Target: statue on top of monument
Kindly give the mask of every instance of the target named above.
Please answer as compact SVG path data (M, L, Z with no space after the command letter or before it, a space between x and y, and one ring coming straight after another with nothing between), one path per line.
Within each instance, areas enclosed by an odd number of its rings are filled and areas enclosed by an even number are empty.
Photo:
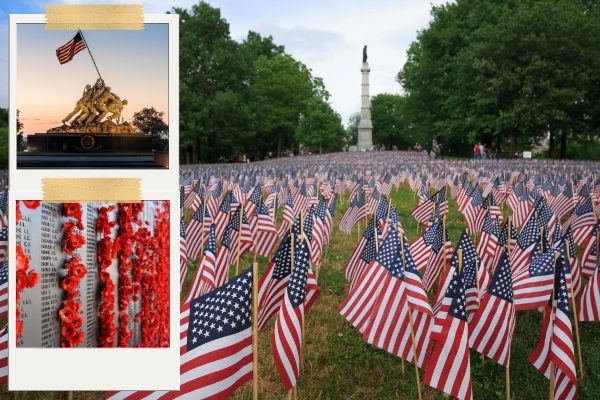
M366 44L363 48L363 63L367 63L367 46Z
M128 104L127 100L122 99L107 86L103 80L99 78L94 85L86 85L81 98L77 101L74 109L62 120L63 126L54 128L48 131L57 132L70 131L87 131L97 126L103 122L103 118L113 124L119 124L124 107ZM130 131L129 127L127 127L126 131Z

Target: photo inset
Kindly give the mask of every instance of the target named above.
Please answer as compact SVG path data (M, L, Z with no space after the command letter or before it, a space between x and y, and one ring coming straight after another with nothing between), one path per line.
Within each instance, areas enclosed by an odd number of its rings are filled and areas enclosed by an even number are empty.
M17 35L17 168L169 168L168 85L168 24L148 24L141 31L58 31L46 30L43 24L17 24Z
M162 348L169 347L169 231L169 201L144 201L137 203L52 203L37 201L17 201L16 255L17 305L16 314L17 346L39 348L72 347L103 348L126 347Z

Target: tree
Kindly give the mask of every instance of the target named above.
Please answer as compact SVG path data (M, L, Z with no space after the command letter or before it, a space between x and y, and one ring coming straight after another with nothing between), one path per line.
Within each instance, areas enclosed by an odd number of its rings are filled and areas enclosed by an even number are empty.
M251 88L253 112L256 117L256 128L259 139L264 145L263 153L270 149L276 149L276 154L279 156L284 148L295 145L294 134L298 125L300 115L304 113L310 101L313 97L313 87L312 78L308 69L301 63L295 60L291 56L283 54L268 58L261 55L255 63L255 81Z
M408 125L406 121L405 108L406 98L398 95L382 93L373 97L371 101L371 112L373 127L373 139L376 144L383 144L387 149L394 145L401 149L405 148L412 142L407 136Z
M24 140L23 129L24 127L22 122L20 122L20 110L17 109L17 118L16 122L17 138L17 150L20 151L24 150L24 146L23 142ZM8 120L8 115L7 118Z
M164 150L168 149L169 131L169 126L163 121L164 112L160 112L151 107L149 108L145 108L133 114L133 125L139 130L144 133L152 135L153 148L156 150Z
M310 146L313 151L318 149L319 153L334 151L339 151L343 143L345 131L341 123L341 116L331 108L330 104L324 100L315 98L310 102L304 115L301 116L300 121L295 133L296 140L306 146Z
M583 3L566 0L514 0L503 2L488 0L459 0L454 3L432 7L433 21L410 46L406 63L397 77L407 93L409 115L417 131L428 139L441 134L446 140L446 148L457 154L467 154L474 140L480 139L489 144L508 145L509 156L528 148L548 133L561 138L561 154L564 154L567 138L598 133L600 110L596 100L600 98L599 64L600 60L600 20L597 7L589 9Z
M360 120L361 116L359 112L355 112L349 117L348 124L346 128L345 144L348 146L356 145L358 140L358 127Z

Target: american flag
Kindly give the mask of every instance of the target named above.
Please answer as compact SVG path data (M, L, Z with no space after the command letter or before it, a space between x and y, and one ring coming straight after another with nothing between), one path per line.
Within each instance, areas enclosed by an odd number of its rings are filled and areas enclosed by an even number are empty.
M186 197L184 204L184 208L188 208L193 212L195 212L197 208L201 205L204 199L205 193L203 181L199 180L195 186L192 192Z
M316 265L320 263L322 253L322 249L324 245L325 239L325 215L327 212L325 199L321 197L315 209L313 217L313 234L311 246L311 264Z
M488 214L486 214L480 238L476 248L478 256L480 257L482 267L489 271L493 271L497 263L498 258L501 253L501 247L499 244L499 239L501 231L499 221L497 218L493 218Z
M259 285L259 306L258 325L259 329L263 327L268 320L277 312L286 289L291 273L291 253L292 237L289 231L281 241L277 250L272 260L270 261L261 277Z
M8 317L8 261L4 261L0 267L0 320L6 320Z
M379 228L376 224L374 219L371 219L368 223L366 228L357 246L345 267L345 272L346 278L350 284L350 291L353 290L358 280L367 266L375 259L376 251L376 240L378 240L379 232ZM376 236L375 228L378 231Z
M514 276L527 269L531 261L531 257L534 249L539 243L541 239L540 230L537 218L530 218L526 223L519 235L515 246L511 248L510 257L512 266Z
M553 296L547 295L544 311L545 315L543 320L540 340L528 360L547 378L551 377L551 362L555 367L554 399L577 399L577 385L575 361L571 321L570 317L569 292L567 274L567 264L561 257L556 264L556 270L552 274L554 292Z
M597 266L584 289L581 297L579 313L579 321L600 321L600 262L597 262Z
M484 203L484 200L482 196L478 185L474 185L472 191L468 196L468 200L467 204L464 209L463 213L467 226L468 231L472 234L476 234L480 229L483 222L483 218L485 211L483 207Z
M217 180L213 187L209 197L207 201L207 207L209 211L211 216L216 216L218 211L219 203L220 198L222 193L222 184L220 180Z
M550 205L550 206L559 219L561 218L569 213L573 210L574 206L574 201L572 187L571 183L567 183L562 191L558 195Z
M261 256L268 257L279 238L275 223L269 212L269 211L265 203L261 201L260 205L255 208L255 218L257 225L255 232L254 251Z
M0 332L0 384L7 385L8 383L8 334L7 330L8 328L7 324Z
M302 351L302 340L304 327L305 305L310 259L310 254L308 243L304 240L299 240L294 249L294 269L291 275L277 318L271 338L271 346L276 367L282 380L284 387L289 390L295 386L300 372L300 355Z
M186 233L183 216L180 220L180 291L182 291L184 283L186 278L187 272L187 265L188 261L187 252L187 246Z
M69 41L65 44L57 49L56 52L57 57L60 64L64 64L72 60L75 55L86 48L86 45L81 32L79 30L74 37Z
M387 270L375 303L364 329L363 338L369 343L375 346L422 367L429 352L429 331L432 319L432 312L425 292L410 253L400 242L397 228L393 226L386 237L378 254L379 267ZM414 348L412 337L414 333Z
M230 248L232 251L228 263L231 265L236 262L245 253L253 247L253 234L241 204L240 204L231 216L227 227L231 229L232 240L236 249Z
M594 228L589 236L585 238L582 246L581 269L582 275L589 279L595 272L599 259L597 254L600 243L600 239L598 235L600 231L600 220Z
M574 239L577 245L582 245L585 237L589 235L597 222L592 203L591 197L588 197L586 200L578 204L575 208L568 221L565 223L564 228L569 227L570 226L573 231Z
M470 365L470 350L468 346L468 330L466 306L465 290L461 275L455 268L451 283L452 299L445 322L443 325L425 369L424 383L460 399L473 399Z
M480 306L477 310L469 326L469 346L473 349L497 362L505 367L509 367L511 346L515 323L515 308L513 302L513 292L510 261L507 253L503 252L489 287L482 297Z
M8 226L3 226L5 227L0 228L0 263L7 259L8 247Z
M200 204L193 213L191 219L186 228L187 248L187 254L189 259L195 259L199 257L201 249L204 245L208 238L209 230L212 224L212 219L207 207L205 211L204 204L200 203Z
M252 341L252 267L222 286L181 306L180 321L180 391L131 391L105 392L105 399L116 400L160 400L227 399L240 387L252 379L253 364Z
M292 194L288 192L285 203L284 208L282 225L281 223L278 233L280 237L284 235L285 231L287 231L294 222L295 218L296 218L296 214L294 206L294 202Z
M333 225L333 220L335 215L335 211L337 204L337 198L338 196L336 192L329 201L327 208L327 212L325 215L325 226L326 236L325 243L329 243L331 232Z
M514 302L516 310L523 310L532 309L545 306L553 288L556 250L550 249L534 258L529 267L513 275L513 280Z
M236 208L232 208L238 205L237 199L235 197L232 192L227 192L224 197L219 207L217 212L214 216L214 220L216 225L216 233L217 237L222 237L224 232L225 228L229 222L230 214Z
M215 269L216 240L215 229L215 225L212 224L209 231L207 243L202 260L197 267L195 273L188 296L185 303L189 303L194 298L203 295L216 288L215 281L216 270Z
M438 289L433 311L435 316L434 323L432 330L432 339L437 341L437 336L441 331L443 325L447 319L447 315L456 291L454 285L455 281L454 277L455 271L459 269L459 249L462 254L462 267L461 274L464 274L465 266L474 265L479 261L476 251L467 233L463 232L451 257L449 269L442 284Z
M443 220L438 217L424 233L421 237L416 240L411 246L413 257L419 271L425 270L425 274L423 279L424 287L428 292L432 290L445 264L451 257L452 246L449 240L446 231L446 237L443 239Z

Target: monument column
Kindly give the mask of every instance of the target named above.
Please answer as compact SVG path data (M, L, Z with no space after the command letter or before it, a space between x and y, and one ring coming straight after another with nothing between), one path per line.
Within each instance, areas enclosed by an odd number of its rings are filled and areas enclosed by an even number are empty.
M372 135L372 126L370 110L369 83L369 75L370 69L367 60L367 46L364 46L363 51L363 61L361 69L362 77L361 107L360 120L358 128L358 140L357 147L358 151L369 151L373 150Z

